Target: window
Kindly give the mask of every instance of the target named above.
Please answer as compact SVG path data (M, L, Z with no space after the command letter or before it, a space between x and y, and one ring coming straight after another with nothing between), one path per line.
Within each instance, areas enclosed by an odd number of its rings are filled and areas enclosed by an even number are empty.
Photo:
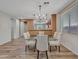
M78 6L73 7L70 11L67 12L62 16L61 17L63 25L62 28L63 32L66 32L76 34L78 33Z

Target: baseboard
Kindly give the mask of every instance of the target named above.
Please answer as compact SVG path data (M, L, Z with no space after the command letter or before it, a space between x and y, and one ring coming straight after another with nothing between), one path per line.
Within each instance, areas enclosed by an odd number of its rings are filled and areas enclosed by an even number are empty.
M0 43L1 47L3 45L5 45L13 41L14 40L9 39L11 40L8 40L4 42ZM23 37L23 35L21 36L13 39L15 40L16 39L21 39L19 38Z
M0 45L5 45L10 42L11 42L11 40L7 40L7 41L0 43Z
M79 54L75 52L71 49L66 46L67 45L62 44L63 46L76 55L77 55Z

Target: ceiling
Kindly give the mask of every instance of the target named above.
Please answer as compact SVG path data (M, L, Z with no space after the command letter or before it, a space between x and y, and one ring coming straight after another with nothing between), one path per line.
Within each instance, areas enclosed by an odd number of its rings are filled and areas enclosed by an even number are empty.
M58 12L62 9L67 5L73 1L74 0L0 0L0 11L1 11L14 17L21 18L33 18L34 16L33 15L34 13L38 14L38 6L39 4L43 4L45 1L49 1L49 4L47 5L43 5L42 8L42 13L46 13L50 15L50 14L54 14Z

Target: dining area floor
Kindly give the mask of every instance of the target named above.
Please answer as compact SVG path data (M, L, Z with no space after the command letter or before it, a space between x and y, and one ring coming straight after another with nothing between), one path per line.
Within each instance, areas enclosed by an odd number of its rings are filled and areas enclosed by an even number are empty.
M0 59L37 59L37 51L34 51L32 48L34 47L30 47L27 52L27 50L25 50L25 42L24 38L18 38L20 39L16 39L3 45L0 45ZM61 44L61 49L59 53L55 48L56 47L52 47L52 51L50 51L52 52L48 51L48 59L78 59L78 56L74 54L63 46ZM46 55L44 53L40 52L40 59L46 59Z

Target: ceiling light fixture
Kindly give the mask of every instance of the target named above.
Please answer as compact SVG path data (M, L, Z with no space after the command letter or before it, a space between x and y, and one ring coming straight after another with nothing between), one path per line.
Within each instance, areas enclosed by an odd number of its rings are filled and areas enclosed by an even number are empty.
M39 14L38 15L34 13L34 15L33 13L34 17L36 17L39 22L47 22L47 16L48 16L46 12L46 14L42 14L43 12L42 13L43 6L50 4L48 3L50 2L46 1L41 5L38 5L39 10Z

